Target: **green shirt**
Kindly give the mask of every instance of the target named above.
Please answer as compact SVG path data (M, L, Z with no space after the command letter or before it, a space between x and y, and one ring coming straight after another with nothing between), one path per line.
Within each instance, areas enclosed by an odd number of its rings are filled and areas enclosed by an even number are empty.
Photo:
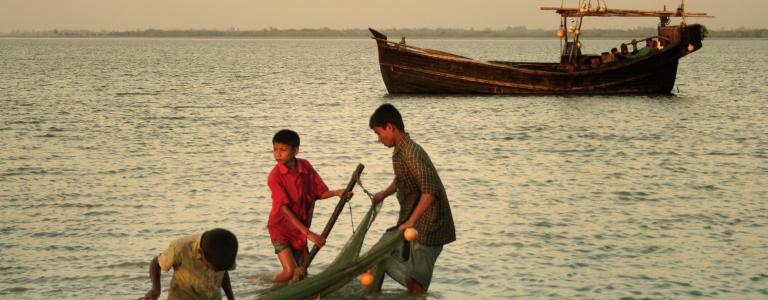
M649 47L644 47L640 49L639 48L638 52L633 55L635 58L647 55L650 53L652 49Z
M168 248L158 256L158 262L163 272L168 272L172 267L174 271L168 291L168 299L222 299L221 290L221 285L226 271L220 271L216 272L207 267L198 251L202 234L197 234L177 239L171 242Z
M395 145L392 158L397 190L397 198L400 205L400 211L397 225L403 224L411 215L415 209L422 194L432 194L433 200L431 204L416 222L414 227L419 233L417 242L430 246L444 245L456 239L453 219L445 189L435 168L429 157L422 147L411 140L408 133Z

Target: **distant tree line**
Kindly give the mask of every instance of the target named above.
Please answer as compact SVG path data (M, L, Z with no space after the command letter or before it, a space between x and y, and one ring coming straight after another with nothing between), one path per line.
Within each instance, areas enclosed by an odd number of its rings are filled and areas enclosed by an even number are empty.
M308 29L287 29L267 28L259 30L240 30L235 27L225 30L194 29L190 30L163 30L155 29L120 31L62 30L30 31L15 31L8 33L0 33L0 37L185 37L262 38L357 38L370 36L368 29L332 29L328 28ZM531 29L521 26L498 29L486 29L428 28L393 28L379 30L393 38L404 36L411 38L528 38L551 37L555 36L554 30L536 29ZM591 38L635 38L656 35L656 28L650 27L639 27L631 29L591 29L583 31L583 36ZM758 29L738 28L736 29L708 30L707 36L711 38L768 38L768 29Z

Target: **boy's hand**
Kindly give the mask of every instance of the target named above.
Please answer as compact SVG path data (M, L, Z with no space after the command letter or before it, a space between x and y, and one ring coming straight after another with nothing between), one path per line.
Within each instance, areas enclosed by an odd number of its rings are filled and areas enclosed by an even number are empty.
M381 191L377 193L372 197L372 201L374 204L379 202L386 198L388 196L385 191Z
M148 291L142 299L149 300L154 300L158 299L161 293L162 292L158 289L153 289L149 291Z
M326 241L323 237L316 234L310 231L307 235L307 239L311 241L313 244L319 248L323 247L324 246Z
M411 228L415 226L415 224L411 222L409 220L399 226L398 229L400 230L404 230L408 228Z
M345 189L344 191L343 189L338 191L338 197L342 198L346 195L348 196L348 200L351 200L354 195L355 194L351 191L345 193Z

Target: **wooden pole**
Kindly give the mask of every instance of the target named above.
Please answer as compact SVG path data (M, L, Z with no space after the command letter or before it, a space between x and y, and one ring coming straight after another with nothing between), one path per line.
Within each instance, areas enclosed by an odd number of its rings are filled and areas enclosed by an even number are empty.
M364 164L358 164L343 194L336 207L324 229L321 235L324 239L327 238L344 207L344 206L350 199L349 195L359 178L364 168ZM309 254L302 267L306 271L320 248L314 245Z

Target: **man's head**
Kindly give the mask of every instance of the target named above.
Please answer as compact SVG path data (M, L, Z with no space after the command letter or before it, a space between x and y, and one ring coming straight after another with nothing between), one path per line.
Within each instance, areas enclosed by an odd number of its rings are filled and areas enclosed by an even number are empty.
M219 228L207 231L202 235L200 243L200 248L205 261L207 261L214 270L219 271L230 270L235 264L238 248L238 241L234 234L225 229Z
M402 118L398 110L392 104L384 104L377 108L371 117L369 122L369 126L377 135L380 142L388 147L393 147L399 140L405 132Z
M294 159L298 153L299 149L300 141L299 135L295 132L288 129L284 129L279 131L274 135L273 140L273 154L275 159L280 163L286 164Z

